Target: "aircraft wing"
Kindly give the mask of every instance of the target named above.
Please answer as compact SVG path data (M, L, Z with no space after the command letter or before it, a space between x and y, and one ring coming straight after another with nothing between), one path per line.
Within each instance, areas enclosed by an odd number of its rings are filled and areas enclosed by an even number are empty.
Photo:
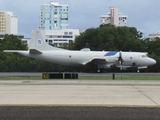
M106 59L99 57L95 57L85 62L82 62L82 65L91 64L96 64L94 65L103 64L107 64L108 63Z

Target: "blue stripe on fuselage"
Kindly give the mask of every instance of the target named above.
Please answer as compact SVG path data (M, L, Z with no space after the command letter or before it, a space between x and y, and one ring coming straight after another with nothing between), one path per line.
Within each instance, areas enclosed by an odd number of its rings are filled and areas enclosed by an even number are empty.
M111 51L109 52L108 52L103 56L113 56L118 52Z

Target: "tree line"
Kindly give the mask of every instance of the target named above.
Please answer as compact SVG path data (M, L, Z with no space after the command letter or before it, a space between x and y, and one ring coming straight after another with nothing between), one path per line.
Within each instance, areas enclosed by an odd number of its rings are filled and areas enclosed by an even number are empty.
M160 72L160 38L156 38L152 41L149 39L143 39L143 33L139 31L134 27L129 27L125 26L121 27L117 27L109 24L104 24L106 25L100 25L99 27L95 28L90 28L85 31L80 33L80 35L76 37L75 41L64 45L63 48L71 50L79 50L83 48L90 48L91 50L98 51L106 50L107 51L127 51L144 52L148 52L148 55L157 61L156 65L151 66L146 69L142 70L144 72ZM12 35L5 35L4 39L0 39L0 72L62 72L66 71L79 72L96 72L97 68L96 66L90 66L72 67L64 66L51 63L26 57L15 53L4 53L3 50L26 50L28 49L26 44L22 43L20 39ZM105 72L121 71L117 68L112 68L110 69L105 69ZM137 71L133 68L128 70L126 71Z

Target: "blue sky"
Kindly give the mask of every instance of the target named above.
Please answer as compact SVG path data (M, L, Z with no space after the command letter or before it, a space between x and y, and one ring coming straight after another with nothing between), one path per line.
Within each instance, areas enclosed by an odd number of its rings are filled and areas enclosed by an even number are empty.
M99 25L99 16L101 15L105 15L108 11L109 13L109 7L114 6L114 7L118 7L121 13L128 16L127 22L127 26L134 27L135 27L140 31L146 34L145 35L145 36L156 31L160 31L160 9L159 4L160 6L160 0L57 0L52 2L58 2L61 4L68 4L69 6L69 28L84 30L88 28L94 27L98 27ZM0 10L3 11L12 11L14 15L18 16L18 28L19 34L24 34L26 38L27 37L31 37L31 31L39 27L39 23L40 7L43 4L47 4L51 2L48 0L0 0Z

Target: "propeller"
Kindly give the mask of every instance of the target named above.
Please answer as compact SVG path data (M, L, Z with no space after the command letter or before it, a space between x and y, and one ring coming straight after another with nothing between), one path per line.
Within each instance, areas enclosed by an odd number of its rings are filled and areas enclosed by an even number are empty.
M119 54L118 61L120 65L120 69L122 70L122 63L124 62L122 56L122 51L120 51Z

